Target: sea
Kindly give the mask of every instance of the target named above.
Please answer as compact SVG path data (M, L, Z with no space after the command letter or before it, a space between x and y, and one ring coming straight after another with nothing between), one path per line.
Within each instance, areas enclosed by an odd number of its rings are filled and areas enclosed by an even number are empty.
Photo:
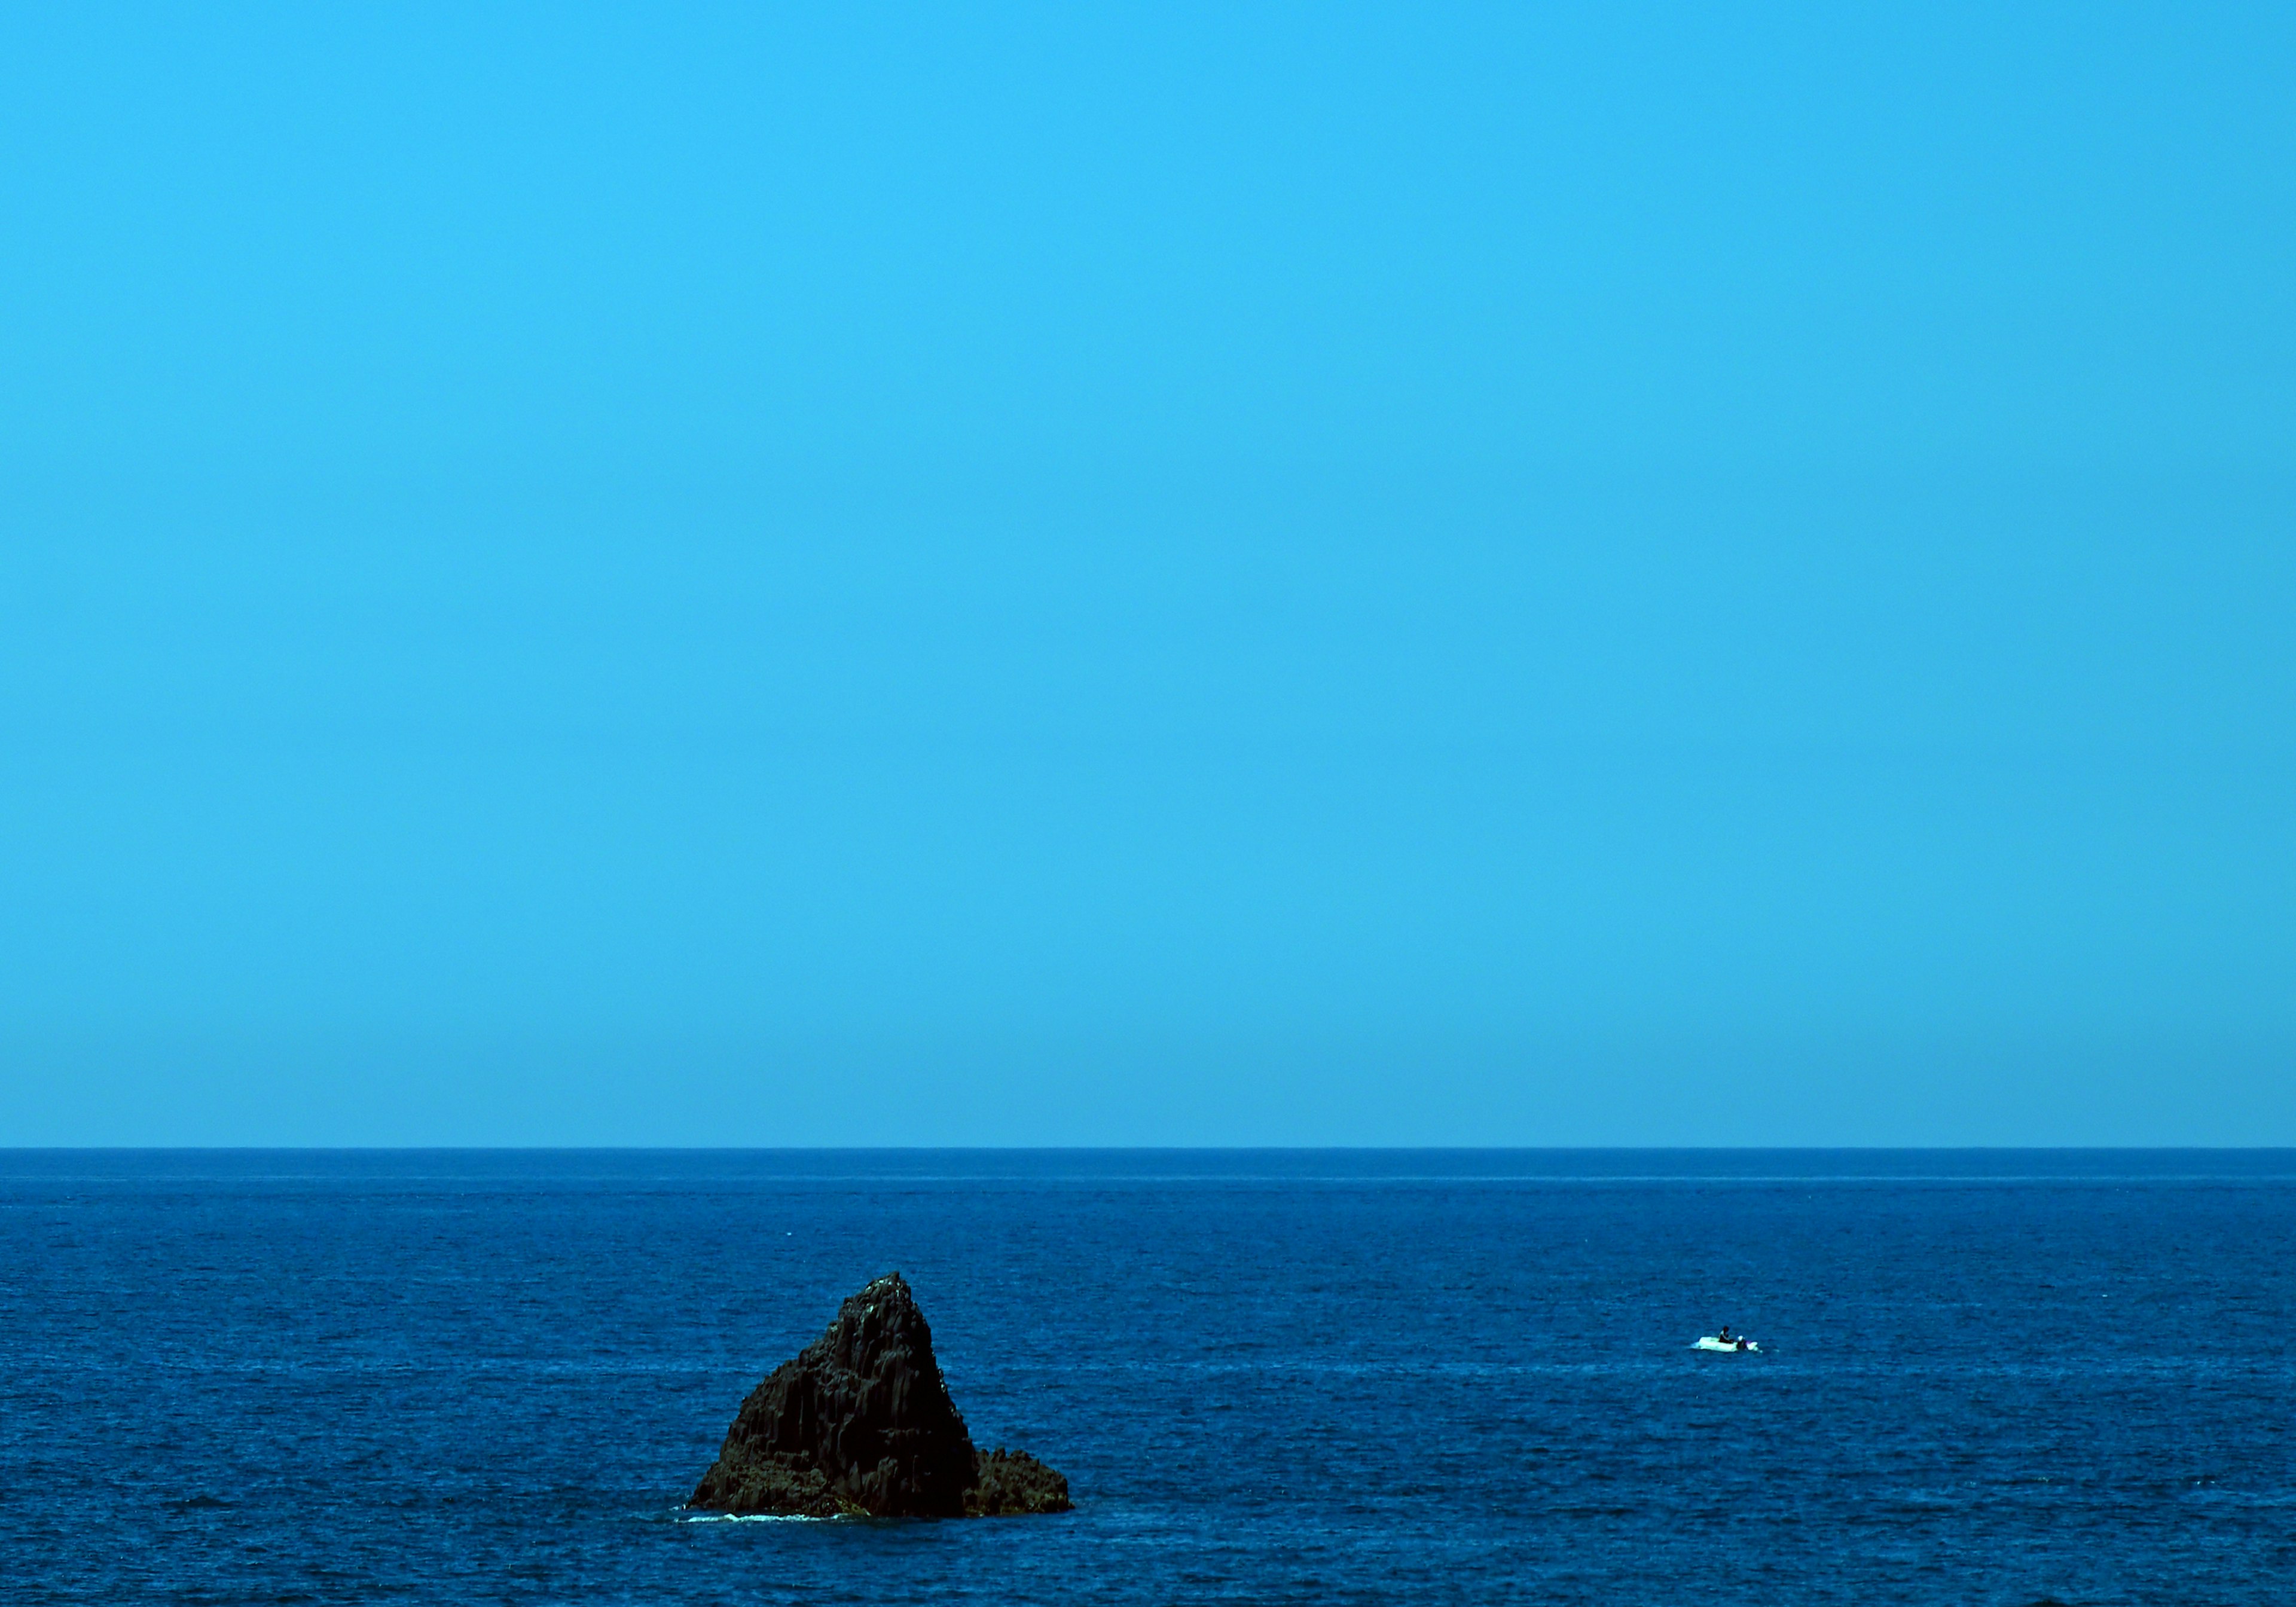
M2296 1603L2296 1152L0 1152L0 1600L11 1603L1332 1603L2181 1604ZM733 1521L683 1507L747 1390L823 1331L845 1294L896 1268L912 1283L975 1442L1028 1449L1069 1475L1072 1513L1004 1521ZM1692 1347L1726 1323L1760 1349L1718 1356Z

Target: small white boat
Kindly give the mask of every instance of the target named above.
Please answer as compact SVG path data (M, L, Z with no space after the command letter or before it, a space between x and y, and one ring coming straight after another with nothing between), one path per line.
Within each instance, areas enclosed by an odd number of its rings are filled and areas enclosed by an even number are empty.
M1727 1339L1718 1336L1711 1335L1700 1337L1692 1348L1707 1351L1731 1353L1759 1353L1760 1348L1757 1343L1742 1336L1733 1336Z

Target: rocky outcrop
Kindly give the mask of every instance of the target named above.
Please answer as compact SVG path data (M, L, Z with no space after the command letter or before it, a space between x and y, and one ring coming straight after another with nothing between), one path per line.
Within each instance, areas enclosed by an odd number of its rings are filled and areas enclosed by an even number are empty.
M844 1301L836 1319L818 1341L777 1369L746 1398L689 1505L728 1513L820 1516L989 1516L1067 1511L1070 1507L1066 1478L1024 1453L978 1452L947 1390L931 1348L931 1332L907 1283L896 1273L877 1280Z
M966 1516L1023 1515L1070 1510L1067 1479L1025 1452L1008 1452L1000 1447L992 1452L975 1452L975 1482L965 1496Z

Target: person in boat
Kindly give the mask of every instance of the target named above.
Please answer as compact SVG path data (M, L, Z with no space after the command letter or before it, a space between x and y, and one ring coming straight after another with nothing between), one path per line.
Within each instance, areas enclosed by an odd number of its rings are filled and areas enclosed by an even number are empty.
M1721 1342L1727 1345L1733 1342L1729 1324L1723 1324L1720 1330L1718 1337Z

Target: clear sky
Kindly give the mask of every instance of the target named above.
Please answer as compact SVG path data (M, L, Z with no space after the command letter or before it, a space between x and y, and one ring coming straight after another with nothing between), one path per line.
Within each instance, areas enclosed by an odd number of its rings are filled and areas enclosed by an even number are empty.
M12 6L0 36L0 1144L2296 1144L2296 9L2283 5L485 5Z

